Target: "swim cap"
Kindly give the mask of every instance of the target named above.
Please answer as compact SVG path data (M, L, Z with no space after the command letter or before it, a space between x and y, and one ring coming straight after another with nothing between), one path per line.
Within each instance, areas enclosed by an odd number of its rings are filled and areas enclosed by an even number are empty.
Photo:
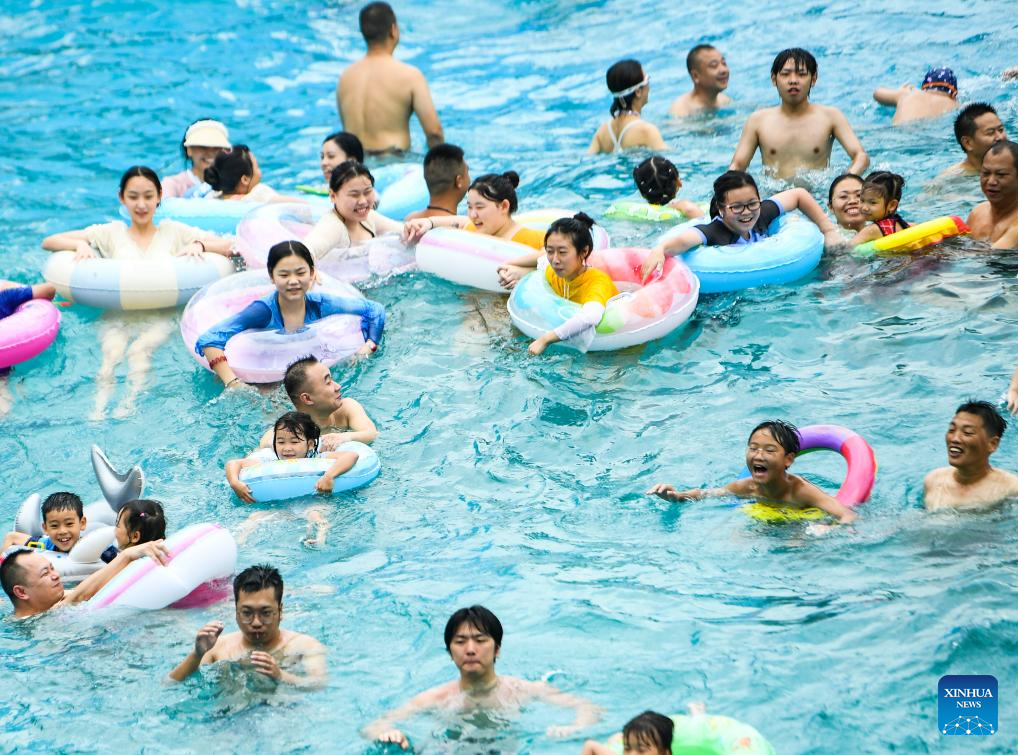
M941 91L948 94L952 97L957 97L957 79L954 73L950 68L943 67L941 68L931 68L926 74L921 85L921 90L926 90L931 89Z
M191 125L186 132L183 144L186 147L196 146L229 149L231 146L226 126L221 122L214 120L200 120Z

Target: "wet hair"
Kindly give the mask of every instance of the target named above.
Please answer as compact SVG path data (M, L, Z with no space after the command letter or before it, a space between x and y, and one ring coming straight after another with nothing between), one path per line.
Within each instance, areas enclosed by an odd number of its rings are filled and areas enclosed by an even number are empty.
M332 192L338 192L346 182L360 176L366 176L369 180L372 186L374 186L375 181L369 170L359 160L349 159L335 166L330 176L329 185Z
M753 434L761 430L767 430L784 450L788 454L795 454L799 452L801 443L801 437L797 428L791 423L781 420L769 420L761 423L754 427L749 437L752 438Z
M902 176L886 171L876 171L866 176L862 189L862 193L879 193L885 203L891 200L900 201L905 180Z
M613 95L614 93L624 91L644 81L644 72L641 64L636 59L626 59L617 62L610 67L605 75L608 88L613 94L612 104L610 108L610 114L614 117L620 113L630 109L636 95L635 91L621 97Z
M389 35L392 25L396 23L396 16L391 6L385 2L372 2L362 8L359 15L359 24L361 33L368 44L383 42Z
M289 431L302 440L309 442L313 445L305 455L309 458L317 456L321 430L309 415L303 412L292 411L284 414L277 419L273 428L273 451L275 452L276 435L281 430Z
M670 753L674 731L674 722L668 717L656 712L648 710L635 717L625 724L622 732L624 745L632 740L642 745L648 745Z
M641 162L633 171L633 177L638 189L643 197L650 203L658 205L665 205L674 199L676 194L676 183L679 177L678 171L675 165L664 157L655 155Z
M962 146L962 137L973 137L977 129L975 121L980 117L988 113L997 115L995 108L989 104L981 102L976 102L963 107L954 122L954 133L959 146Z
M994 405L986 401L970 399L957 408L955 414L963 412L979 416L987 433L990 437L1002 438L1008 424Z
M509 170L501 174L490 173L482 175L474 179L468 190L477 191L481 196L490 201L498 203L508 200L510 215L516 212L518 205L517 195L515 190L519 183L519 175L514 171Z
M332 133L323 140L323 144L332 141L346 154L347 158L359 162L363 162L364 158L364 151L362 143L357 136L349 132L343 131Z
M581 260L585 260L592 253L593 245L591 230L596 223L591 217L581 212L571 217L559 218L552 222L547 231L544 238L545 245L550 236L554 233L561 234L568 237L571 243L576 250Z
M779 52L772 63L771 72L771 76L776 76L790 59L792 60L797 71L804 68L811 77L815 77L818 72L818 65L814 56L808 51L802 48L789 48Z
M129 536L138 533L139 537L138 544L165 538L166 523L163 508L160 502L147 499L135 499L124 504L118 513L118 519L124 517L123 522Z
M1006 151L1011 154L1014 166L1018 169L1018 144L1005 139L995 144L988 149L986 154L998 154Z
M153 183L159 196L163 194L160 180L156 172L147 166L136 165L127 169L121 177L119 187L119 195L123 196L127 185L130 180L135 177L141 177L146 179Z
M32 553L33 549L22 547L16 547L7 555L0 554L0 584L12 603L15 604L17 599L13 593L15 585L23 584L27 570L17 562L23 555Z
M250 593L260 591L269 587L273 588L277 603L281 603L284 585L282 577L277 569L267 564L250 566L239 573L234 579L233 586L235 602L239 599L240 592Z
M699 53L717 49L713 45L707 44L698 44L687 53L686 60L687 73L691 74L698 63Z
M429 149L423 161L424 178L430 193L436 193L443 192L454 188L456 177L461 174L465 166L464 151L456 145L441 143Z
M855 179L861 183L865 183L864 179L859 175L852 173L844 173L835 178L832 182L829 189L828 204L830 205L833 201L834 192L839 183L849 179Z
M225 150L216 155L212 165L204 171L204 179L214 190L226 193L232 193L243 176L253 176L254 170L249 148L245 145L234 145L231 149Z
M728 170L716 179L713 184L713 194L709 208L710 217L717 217L720 213L720 205L725 203L726 194L730 191L746 186L751 186L756 192L759 198L759 190L753 177L747 172L735 170Z
M266 262L267 269L270 277L279 262L289 256L297 256L307 263L313 272L315 268L315 263L313 255L305 244L299 241L293 240L289 240L275 244L270 248Z
M294 405L297 403L297 398L307 383L307 368L314 364L318 364L319 360L313 355L308 355L293 362L287 367L284 375L283 384L285 391Z
M67 510L72 511L80 518L84 516L83 502L79 496L70 492L56 492L49 495L42 503L41 510L43 521L50 513Z
M446 625L444 633L445 646L449 652L452 640L460 626L467 623L490 637L494 640L496 648L500 648L503 635L503 628L497 617L488 609L479 605L475 605L468 607L462 608L453 613Z

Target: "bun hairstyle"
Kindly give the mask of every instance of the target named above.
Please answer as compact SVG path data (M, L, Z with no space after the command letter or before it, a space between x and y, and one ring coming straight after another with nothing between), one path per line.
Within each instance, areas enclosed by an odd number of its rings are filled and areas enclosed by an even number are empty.
M751 186L759 198L759 191L753 178L748 172L733 170L728 170L713 182L713 196L710 203L709 212L711 218L720 216L720 205L724 204L727 192L746 186Z
M593 242L591 231L596 222L591 217L581 212L573 216L555 220L549 227L544 240L546 245L551 234L556 233L569 237L581 260L586 260L592 252Z
M249 148L244 145L234 145L231 149L225 150L217 155L214 160L213 165L205 170L204 179L214 190L227 194L233 193L242 177L246 176L253 177L254 170Z
M270 277L279 262L289 256L297 256L307 263L312 273L315 271L315 263L313 255L306 245L299 241L293 240L289 240L275 244L270 248L267 259L266 264Z
M643 68L639 61L632 59L626 59L617 62L610 67L606 74L606 81L608 88L613 95L613 100L610 109L610 114L614 117L623 112L631 109L637 91L645 80Z
M119 189L119 195L122 197L125 191L127 183L134 177L141 177L150 181L155 187L160 198L162 194L161 182L155 171L145 166L136 165L129 168L125 171L120 180Z
M354 178L361 176L366 176L374 187L375 180L369 170L360 162L356 160L350 159L341 163L334 168L330 176L329 185L330 189L333 193L337 193L345 183Z
M676 166L669 160L661 156L653 156L643 161L633 172L634 180L642 196L651 204L664 205L672 201L676 195L676 186L679 176Z
M886 171L876 171L866 176L862 189L862 193L879 193L885 202L892 200L900 201L905 180L902 176Z
M166 523L163 508L159 501L144 499L136 499L127 502L121 507L118 516L123 517L122 521L130 539L136 532L140 537L135 545L165 538Z
M469 189L477 192L487 200L497 203L504 201L509 201L509 215L515 213L518 207L518 201L515 189L519 184L520 179L518 174L511 170L500 174L485 174L478 177L471 183Z

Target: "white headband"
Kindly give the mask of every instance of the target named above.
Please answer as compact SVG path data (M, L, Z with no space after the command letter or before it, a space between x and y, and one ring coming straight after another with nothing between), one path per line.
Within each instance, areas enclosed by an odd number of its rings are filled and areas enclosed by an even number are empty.
M621 99L636 92L640 88L649 84L649 76L645 76L645 78L640 82L626 89L616 92L611 92L614 98Z

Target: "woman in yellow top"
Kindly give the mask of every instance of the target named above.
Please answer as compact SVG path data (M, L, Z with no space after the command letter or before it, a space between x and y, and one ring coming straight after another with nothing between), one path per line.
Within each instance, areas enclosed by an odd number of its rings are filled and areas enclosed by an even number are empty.
M570 218L561 218L554 221L545 235L544 246L548 264L544 271L545 278L556 295L581 305L580 311L560 326L536 339L528 347L532 355L540 355L549 344L565 340L578 340L589 346L596 327L604 315L608 301L620 293L608 274L596 268L588 267L586 261L593 251L592 228L595 222L584 213L579 213ZM526 266L529 257L523 257L510 261L511 265Z

